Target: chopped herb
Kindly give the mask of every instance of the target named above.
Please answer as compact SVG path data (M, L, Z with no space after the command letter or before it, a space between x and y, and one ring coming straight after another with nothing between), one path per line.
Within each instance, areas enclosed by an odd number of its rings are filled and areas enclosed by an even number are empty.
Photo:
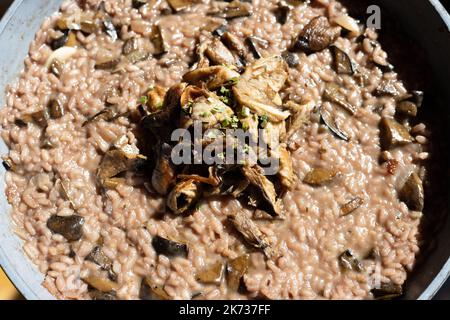
M260 125L263 129L267 124L268 120L268 116L269 115L265 114L259 117Z
M224 103L228 105L230 104L230 102L229 97L225 96L219 96L219 99Z
M202 112L200 115L200 117L209 117L211 114L212 113L206 112Z
M238 81L238 77L234 77L232 78L228 81L229 86L230 85L236 85Z
M217 105L213 107L211 111L212 114L219 113L223 112L224 111L222 106L218 105Z
M186 107L181 109L183 112L189 115L191 115L193 110L193 103L194 102L190 101L186 104Z
M161 110L163 106L163 102L160 102L156 104L155 107L155 108L159 110L160 108Z
M225 128L229 127L234 129L238 128L239 120L235 115L230 118L227 118L222 121L221 125Z
M146 96L141 96L139 99L141 105L146 105L148 101L148 97Z
M241 116L245 118L246 117L250 116L250 110L249 108L244 106L241 110Z
M222 95L228 96L230 93L230 89L226 88L227 87L222 86L219 91Z

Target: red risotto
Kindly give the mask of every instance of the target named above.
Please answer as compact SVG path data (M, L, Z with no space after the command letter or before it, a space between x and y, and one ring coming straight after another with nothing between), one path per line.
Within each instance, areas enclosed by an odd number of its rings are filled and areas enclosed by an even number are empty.
M419 226L424 206L424 165L428 157L427 128L416 118L424 93L406 88L379 42L377 32L347 14L347 8L336 0L236 0L229 2L206 0L65 0L59 12L45 19L32 44L19 80L7 89L6 105L0 110L1 134L10 151L3 157L6 173L6 193L16 234L23 240L23 251L45 276L43 286L58 299L384 299L402 296L402 286L415 264L421 238ZM196 123L205 134L197 139L201 147L226 146L227 155L214 149L214 162L178 163L173 155L179 143L185 143L195 157L194 142L170 137L176 129L191 134ZM242 130L251 141L262 141L264 146L227 138L232 130ZM256 160L221 161L231 153L255 154ZM276 169L269 172L267 163L276 163Z

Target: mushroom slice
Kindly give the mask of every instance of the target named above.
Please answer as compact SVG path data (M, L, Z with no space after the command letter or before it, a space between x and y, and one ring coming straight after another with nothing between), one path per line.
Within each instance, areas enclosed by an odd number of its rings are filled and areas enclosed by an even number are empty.
M275 253L266 235L263 234L255 223L241 211L227 217L233 224L237 231L241 234L248 244L258 249L262 249L267 258L271 258L274 257Z
M102 292L107 292L116 291L119 287L120 286L116 283L107 278L102 277L97 275L92 274L82 279L82 280L92 287Z
M336 40L340 33L341 29L340 27L332 27L328 20L325 16L320 16L313 19L306 25L302 31L295 40L292 48L295 52L296 50L303 51L308 54L320 51L325 49L328 47Z
M220 180L218 186L211 190L206 193L206 196L217 195L230 195L237 199L243 193L250 184L248 180L242 178L242 174L239 166L231 165L230 166L220 167L215 167L215 176Z
M118 149L112 149L107 151L102 160L98 169L97 174L100 183L104 186L106 181L111 178L123 172L128 170L133 167L138 159L142 159L144 156L137 154L126 153L122 150Z
M111 70L115 68L120 62L121 61L120 58L111 58L113 59L109 59L102 61L96 63L95 68L101 70Z
M190 7L195 4L200 3L200 1L198 0L167 0L167 1L172 9L176 12L178 12L186 9Z
M183 213L194 205L200 198L202 194L201 186L199 182L194 179L190 179L179 182L175 185L169 194L167 198L167 205L174 213L179 214Z
M381 283L380 287L371 289L371 292L374 298L378 300L387 300L395 298L401 296L403 293L402 287L400 285L390 282L388 283Z
M60 234L65 237L69 241L76 241L80 239L83 235L83 230L84 218L78 215L64 216L52 215L47 221L47 227L54 233Z
M198 69L188 72L183 76L183 80L191 84L200 85L204 83L209 90L214 90L218 89L222 86L234 81L240 77L240 74L233 70L225 66L213 66L209 67L199 68Z
M341 206L341 210L342 216L345 216L353 212L363 205L364 204L364 200L363 199L359 197L355 197L355 198L351 200L345 204Z
M241 283L243 277L247 271L250 263L250 256L247 254L245 254L231 260L227 264L227 284L229 289L233 291L237 291Z
M152 174L151 181L153 187L158 194L163 195L167 195L170 189L175 183L176 178L176 174L174 166L171 160L171 154L172 148L166 143L162 143L158 150L158 155L155 167Z
M236 52L238 56L243 57L245 55L246 51L244 43L235 35L229 31L225 31L221 36L221 40L229 50Z
M268 41L265 40L258 37L252 36L250 36L245 39L246 44L249 48L255 59L259 59L262 58L261 49L267 48L268 46Z
M416 117L418 112L418 108L415 102L405 100L398 103L396 107L396 115L408 116L412 117Z
M199 87L188 86L183 94L182 99L183 107L189 105L190 108L189 113L185 112L181 120L181 128L189 128L194 122L198 121L202 123L205 129L212 128L221 123L226 119L230 118L234 115L234 111L230 107L223 103L217 95L209 91L198 88Z
M387 96L398 97L400 94L397 87L396 86L396 81L394 80L382 80L378 86L375 91L375 95L380 96Z
M394 147L404 145L413 142L413 138L408 131L407 128L402 125L392 118L383 117L380 123L380 137L382 148L386 150Z
M303 181L308 184L315 186L322 186L330 182L338 175L337 171L333 169L318 168L314 168L309 172L308 172Z
M192 180L208 185L215 187L217 187L220 183L221 182L216 168L212 166L211 166L207 168L207 176L208 174L207 178L204 169L196 170L195 169L188 173L179 174L178 173L177 178L184 180ZM200 166L203 167L205 166Z
M101 120L107 121L108 122L116 119L121 116L120 115L114 107L107 107L96 114L87 120L82 124L83 127L90 123L95 122Z
M48 109L50 117L54 119L58 119L64 116L64 107L59 99L52 99L49 103Z
M152 41L154 47L154 51L153 54L157 56L159 56L167 52L167 51L162 31L159 25L153 25L152 27L152 31L150 36L150 40Z
M147 101L146 105L148 106L150 112L155 112L162 109L165 95L166 95L167 89L161 86L157 85L147 91L146 98L147 96Z
M139 298L142 300L170 300L171 298L165 291L163 286L159 285L154 285L149 277L147 277L142 280L139 294Z
M246 166L241 167L241 171L245 177L253 187L250 191L252 193L251 196L257 198L255 200L259 202L257 206L260 209L266 211L272 216L281 216L282 212L281 200L277 198L275 188L272 182L265 176L262 168L257 165L253 166L254 167Z
M127 39L124 43L122 50L123 54L126 55L130 54L131 52L136 51L139 49L139 42L138 38L134 37Z
M338 84L334 83L327 83L323 94L323 99L329 101L338 105L343 108L351 114L354 115L357 111L356 107L349 103L344 95L340 92L340 88Z
M69 59L77 53L78 49L74 47L72 47L64 46L52 52L47 59L47 60L44 67L49 68L53 61L56 59L63 63Z
M291 9L289 6L282 3L278 3L276 8L273 11L274 14L278 23L282 25L284 25L287 21L289 17Z
M348 54L333 44L330 48L331 48L332 52L333 52L334 62L333 66L337 74L342 74L353 75L354 73L354 65Z
M98 265L103 269L108 271L111 267L112 263L110 259L105 255L101 247L100 246L96 246L86 257L85 259L94 263Z
M106 33L111 39L113 42L117 40L118 38L118 36L116 28L112 21L112 19L108 16L106 16L102 21L104 29Z
M251 15L251 4L242 2L242 1L237 0L233 0L218 12L215 15L222 18L229 19L248 16Z
M186 258L188 254L188 248L186 244L177 242L164 238L157 235L152 238L152 246L157 254L161 254L166 256L170 258L171 257L175 257L180 256Z
M319 113L322 121L329 130L337 137L343 140L348 142L349 138L347 134L340 129L337 125L335 121L330 114L321 108L320 107Z
M360 272L364 270L363 266L360 261L356 258L351 250L345 250L339 257L339 262L342 268L346 270Z
M404 202L405 202L409 209L415 211L422 211L424 208L424 193L423 184L416 172L412 172L407 179L405 183L399 192L399 199Z
M212 264L213 265L208 266L196 274L196 279L200 282L208 284L220 284L223 274L224 268L224 264L220 261L217 262Z
M280 180L281 185L286 189L291 190L294 186L297 180L297 176L295 174L293 167L292 159L288 150L287 149L285 144L283 144L278 147L277 154L279 158L279 167L278 176Z
M289 100L284 106L290 111L291 115L287 120L286 125L287 130L286 135L282 137L282 141L289 141L293 134L295 133L311 120L311 114L315 107L315 103L312 101L301 105L293 102Z
M220 40L216 38L212 41L209 44L205 50L205 54L211 62L215 65L224 65L228 66L235 65L236 62L234 57L228 49Z
M248 107L255 113L260 116L266 116L270 121L277 122L286 120L290 115L289 111L281 110L281 102L278 93L284 85L288 74L286 65L281 56L274 56L257 60L246 68L246 70L237 83L233 88L233 92L238 103L242 106Z

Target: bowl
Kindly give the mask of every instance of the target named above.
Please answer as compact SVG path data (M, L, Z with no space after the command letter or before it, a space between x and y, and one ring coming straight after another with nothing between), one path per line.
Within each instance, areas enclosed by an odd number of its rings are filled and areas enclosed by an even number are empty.
M446 125L450 114L445 107L450 105L450 89L445 87L450 81L450 17L438 0L420 1L396 0L398 1L380 0L370 2L381 6L391 13L414 42L422 49L431 77L433 92L433 106L426 116L433 129L438 128L439 138L432 141L440 152L433 153L433 166L437 168L440 189L426 205L425 215L432 218L438 212L440 219L429 219L432 226L426 230L432 240L420 256L417 266L407 280L404 299L431 299L445 282L450 272L450 219L445 218L449 214L450 186L450 172L448 168L449 160L447 144L450 140L450 127ZM5 105L5 87L17 80L23 65L24 58L27 54L29 46L44 18L58 10L62 0L15 0L0 22L0 106ZM0 172L0 263L13 283L26 299L55 299L42 285L43 276L22 251L21 241L12 231L10 215L10 207L5 196L5 170L1 167ZM2 155L8 152L6 145L1 140L0 151Z

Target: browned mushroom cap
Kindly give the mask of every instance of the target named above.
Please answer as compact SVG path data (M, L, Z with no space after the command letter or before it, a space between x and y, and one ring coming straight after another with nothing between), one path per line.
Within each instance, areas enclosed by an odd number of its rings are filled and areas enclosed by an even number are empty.
M342 268L346 270L359 272L363 271L363 266L360 261L356 258L351 250L345 250L339 257L339 262Z
M172 150L171 146L166 143L162 143L157 150L157 158L154 170L153 169L151 180L152 185L156 192L161 195L167 195L171 187L175 184L176 180L176 175L175 168L171 160L171 154Z
M235 291L239 289L240 284L243 277L247 271L250 263L250 257L247 253L229 261L227 265L227 284L230 290Z
M215 167L214 170L215 171L214 175L219 179L219 183L216 187L207 189L205 192L205 196L218 195L230 195L236 198L240 197L249 185L250 184L248 180L242 178L242 174L240 170L240 166L231 165L227 166Z
M354 115L357 111L356 107L349 103L346 98L345 95L340 92L340 88L338 84L334 83L327 83L323 94L323 99L334 103L338 105L343 108L351 114Z
M260 116L266 116L270 121L277 122L283 121L289 117L290 113L281 109L281 100L278 93L284 85L287 78L287 67L281 56L273 56L272 57L264 58L257 60L247 67L246 70L237 83L233 88L233 92L238 103L242 106L248 107L255 113Z
M196 279L200 282L210 284L220 284L220 283L222 279L224 268L224 264L220 261L218 261L206 267L200 271L196 274Z
M234 0L229 3L224 6L226 7L221 8L215 15L222 18L231 19L235 18L248 16L251 15L251 4L242 2L238 0Z
M164 286L158 285L153 284L152 279L151 281L150 277L147 277L142 280L139 294L139 298L142 300L170 300L171 298L164 289Z
M78 215L66 216L68 217L62 216L52 215L47 221L47 227L54 233L60 234L64 236L68 241L75 241L80 239L83 235L83 230L84 218Z
M150 114L144 117L141 122L141 126L145 129L150 131L159 140L165 142L169 142L173 131L177 127L181 108L180 99L187 85L186 83L181 83L170 87L165 96L162 108L158 111Z
M293 134L295 133L311 120L311 114L315 107L315 102L311 101L302 105L289 101L283 106L290 111L291 115L286 122L286 135L282 137L281 141L289 141Z
M294 42L292 49L295 50L299 50L303 51L307 54L323 50L332 44L336 40L340 33L341 29L340 27L332 27L329 22L327 18L323 16L320 16L313 19L306 25L302 31L298 36Z
M192 6L192 5L202 2L199 0L167 0L171 8L176 12L178 12L186 9Z
M246 51L245 45L244 44L237 36L232 33L228 31L225 31L221 37L221 41L225 44L226 47L232 51L236 52L241 57L245 55Z
M216 38L209 43L205 51L205 54L212 63L214 65L224 65L228 66L235 65L236 62L234 57L228 49L220 40Z
M233 116L234 112L229 106L222 102L220 98L215 94L206 90L193 86L188 86L182 95L181 99L183 114L180 120L180 128L188 128L196 121L201 122L205 129L211 128L223 122L224 120Z
M326 184L331 182L338 174L337 170L332 169L320 168L314 168L309 172L308 172L303 181L308 184L315 186L322 186Z
M333 66L336 73L341 74L353 75L354 73L354 66L352 61L346 52L345 52L336 46L335 47L334 45L330 47L333 53L334 58L334 62Z
M212 66L210 67L199 68L192 71L188 72L183 76L183 80L191 84L201 86L202 82L210 90L216 90L222 86L234 81L240 77L239 73L225 66Z
M413 142L413 138L408 131L407 128L402 125L392 118L383 117L380 123L380 140L382 148L386 150L394 147L407 144Z
M260 209L267 211L270 215L275 216L282 216L282 209L281 200L277 199L277 195L273 183L265 176L262 168L257 165L252 167L248 166L242 166L241 171L246 179L249 181L252 186L251 190L246 190L251 193L251 199L257 202L256 206Z
M158 25L153 25L152 27L152 31L150 37L151 42L153 43L154 49L153 54L158 56L163 54L167 52L166 45L164 39L163 33L160 26Z
M422 182L416 172L412 172L399 192L399 197L401 201L405 202L409 209L415 211L422 211L424 207L424 191Z
M179 214L183 213L194 205L200 198L202 194L202 189L201 184L197 181L193 179L189 179L180 182L175 185L169 194L167 198L167 205L174 213Z
M396 115L407 116L413 117L417 116L418 109L417 104L411 101L402 101L398 103L396 109Z
M128 153L120 149L111 149L106 152L103 158L97 171L97 175L99 182L103 185L110 178L114 177L119 174L132 168L136 163L139 159L145 159L145 157L138 154Z
M399 285L392 282L387 282L389 283L381 283L380 287L371 289L371 292L374 298L378 300L386 300L395 298L401 296L403 293L402 287Z
M275 253L266 235L264 235L255 223L250 218L246 216L244 212L240 211L228 217L233 224L237 231L241 234L248 244L258 249L262 249L265 255L269 258L273 258Z
M160 236L156 235L152 240L152 246L157 254L161 254L166 256L170 258L180 256L186 258L188 254L188 246L184 243L178 242L164 238Z
M112 264L112 262L104 253L101 246L97 246L86 256L85 260L93 262L98 265L102 268L102 269L107 270L111 268Z

